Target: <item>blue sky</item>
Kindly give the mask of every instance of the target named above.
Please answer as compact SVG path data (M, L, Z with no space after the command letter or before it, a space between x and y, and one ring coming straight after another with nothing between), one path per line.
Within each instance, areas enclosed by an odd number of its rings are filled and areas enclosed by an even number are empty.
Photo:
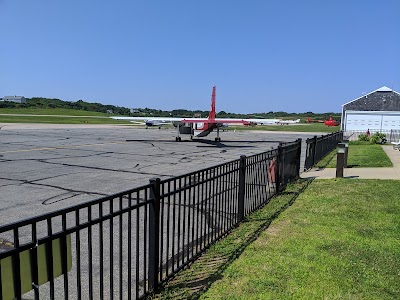
M337 0L333 1L309 0L259 0L213 0L165 0L133 1L71 0L67 1L41 0L32 1L14 0L0 0L0 97L7 95L39 96L73 101L80 100L129 107L145 107L169 110L180 108L208 110L212 86L217 85L217 111L244 113L276 111L299 112L341 112L341 105L385 85L400 92L400 0Z

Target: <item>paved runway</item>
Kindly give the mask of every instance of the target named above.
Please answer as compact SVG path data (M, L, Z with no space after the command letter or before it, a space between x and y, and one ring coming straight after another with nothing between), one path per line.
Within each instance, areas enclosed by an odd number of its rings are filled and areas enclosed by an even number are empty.
M0 226L5 224L86 201L146 184L151 177L167 178L239 158L240 155L250 155L266 151L278 145L279 141L292 141L298 138L307 139L315 134L251 131L221 132L222 143L213 142L215 134L211 134L208 138L191 142L187 136L183 136L184 141L179 143L175 142L175 131L168 129L141 129L133 127L68 125L23 125L4 125L0 131L1 144L0 149Z

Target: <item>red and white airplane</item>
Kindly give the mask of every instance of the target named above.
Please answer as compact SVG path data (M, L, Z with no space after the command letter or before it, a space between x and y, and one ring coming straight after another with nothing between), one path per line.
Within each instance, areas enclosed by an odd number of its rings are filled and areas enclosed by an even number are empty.
M275 124L281 119L226 119L216 118L216 87L214 86L212 91L211 104L211 109L207 118L186 118L164 117L153 117L149 118L143 117L112 117L113 119L122 120L142 120L146 126L157 126L159 127L168 123L172 123L177 129L176 141L181 141L180 134L189 134L191 139L194 137L204 137L211 133L215 128L218 134L214 141L221 141L219 134L219 129L227 124L240 124L244 125L267 124Z
M332 126L332 127L334 126L338 126L340 125L338 121L332 119L332 117L329 118L329 120L311 120L310 116L309 118L308 116L307 121L309 123L323 123L327 126L329 127Z

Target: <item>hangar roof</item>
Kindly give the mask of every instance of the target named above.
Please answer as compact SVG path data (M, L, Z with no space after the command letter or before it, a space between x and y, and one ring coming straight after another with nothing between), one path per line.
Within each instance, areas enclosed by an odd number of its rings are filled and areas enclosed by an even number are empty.
M397 92L391 89L386 86L380 88L369 93L344 104L342 106L344 110L349 110L372 111L400 111L400 93Z

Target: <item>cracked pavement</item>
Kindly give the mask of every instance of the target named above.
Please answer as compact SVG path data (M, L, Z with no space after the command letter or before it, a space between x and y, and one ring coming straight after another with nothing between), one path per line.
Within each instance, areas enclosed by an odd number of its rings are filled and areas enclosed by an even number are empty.
M259 132L255 131L221 132L222 143L215 143L213 133L206 139L190 141L187 136L182 136L183 141L179 143L175 142L175 131L168 129L141 129L129 127L122 127L64 126L33 126L25 128L21 125L16 127L5 125L0 131L0 225L6 224L94 199L146 184L152 177L168 178L239 158L242 155L250 155L263 152L276 147L280 141L292 141L298 138L307 139L315 134L306 133Z

